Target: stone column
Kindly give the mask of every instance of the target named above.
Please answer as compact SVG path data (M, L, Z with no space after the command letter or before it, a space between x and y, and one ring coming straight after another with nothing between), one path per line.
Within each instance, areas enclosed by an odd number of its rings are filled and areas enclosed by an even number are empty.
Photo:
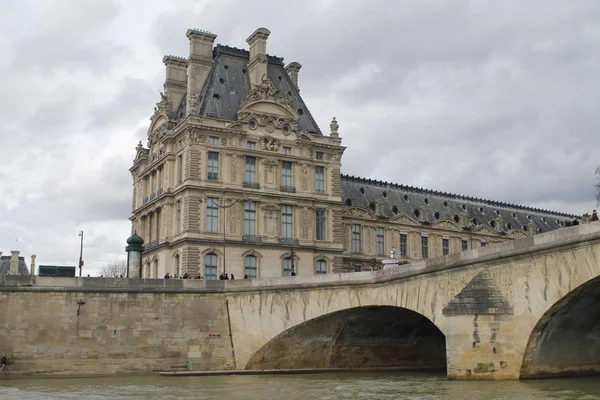
M10 274L13 275L18 275L19 271L18 269L19 261L19 257L20 251L14 250L11 251L10 268Z
M30 274L31 275L35 275L36 259L36 255L34 254L32 255L31 256Z

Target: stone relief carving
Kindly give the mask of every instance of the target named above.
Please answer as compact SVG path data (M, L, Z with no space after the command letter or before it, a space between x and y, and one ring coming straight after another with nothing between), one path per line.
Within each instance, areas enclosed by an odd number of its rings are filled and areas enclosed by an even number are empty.
M514 238L524 238L529 236L524 232L520 231L519 231L514 231L509 234L509 237Z
M237 234L238 218L238 216L237 207L235 206L231 208L230 215L230 233L233 234Z
M232 183L236 183L237 181L238 167L238 158L236 154L232 154L230 155L231 159L231 181Z
M344 212L344 215L372 219L372 216L367 212L356 208L352 208L347 210Z
M273 151L278 151L279 149L279 141L271 136L270 135L266 135L261 138L260 143L260 147L262 150Z
M339 153L328 153L324 156L327 161L334 162L339 162L341 158L341 154Z
M301 167L301 183L303 191L308 189L308 183L307 185L308 180L307 173L307 166L306 164L302 164Z
M302 214L302 231L301 235L302 239L308 239L308 234L309 228L308 223L309 219L308 214L308 208L304 207Z
M435 225L435 227L441 229L457 231L458 230L456 226L452 223L447 221L442 221Z
M413 225L413 226L417 225L413 220L406 216L401 216L400 218L396 219L396 223L397 222L404 225Z
M197 132L190 132L188 135L188 139L191 144L203 144L208 142L208 140L206 136Z
M254 85L242 103L260 100L268 100L273 101L282 105L291 106L292 102L291 97L287 93L279 92L275 86L268 77L264 76L262 82L258 85Z

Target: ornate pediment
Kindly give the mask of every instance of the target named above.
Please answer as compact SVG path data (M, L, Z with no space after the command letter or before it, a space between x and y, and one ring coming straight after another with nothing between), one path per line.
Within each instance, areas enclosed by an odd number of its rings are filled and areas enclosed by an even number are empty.
M314 141L313 138L309 137L311 136L305 133L299 132L298 131L296 142L312 142Z
M420 224L415 220L413 218L406 214L402 214L391 220L399 224L406 225L419 226Z
M513 238L517 239L524 238L528 237L528 235L525 231L519 230L514 230L507 234L508 238Z
M433 227L435 228L447 230L456 231L461 231L460 227L452 221L444 220L445 221L440 221L434 224Z
M272 203L263 203L262 205L261 203L260 209L266 211L279 211L280 209L279 205Z
M486 226L481 226L473 230L474 233L478 233L480 234L496 236L498 235L497 232L494 231Z
M345 210L343 214L343 215L348 217L352 217L368 219L375 220L375 216L371 213L367 211L360 208L354 207Z
M298 129L298 115L292 106L291 96L278 90L268 78L264 77L262 81L259 85L254 85L240 105L237 114L238 121L244 123L248 123L251 129L256 129L256 126L264 126L268 132L272 132L276 129L282 129L286 135Z

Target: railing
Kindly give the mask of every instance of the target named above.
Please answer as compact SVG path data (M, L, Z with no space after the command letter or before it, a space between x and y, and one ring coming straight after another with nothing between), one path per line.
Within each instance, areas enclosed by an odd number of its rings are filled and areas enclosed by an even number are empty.
M243 186L244 188L259 189L260 189L260 184L257 182L244 181Z
M294 246L298 246L299 244L299 240L294 238L280 238L279 242L283 245Z
M255 235L245 234L243 235L242 236L242 241L246 242L247 243L262 243L262 237L259 235Z
M281 184L280 189L281 192L296 193L296 187L294 186L288 186L282 185Z

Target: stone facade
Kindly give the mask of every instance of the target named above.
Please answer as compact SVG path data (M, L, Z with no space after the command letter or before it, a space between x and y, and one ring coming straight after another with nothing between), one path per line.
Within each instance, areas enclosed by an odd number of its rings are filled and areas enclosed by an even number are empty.
M141 277L161 277L167 272L178 276L187 273L213 280L224 271L237 277L273 277L294 273L298 275L368 270L378 267L372 260L387 258L394 249L405 259L431 258L564 227L574 218L570 215L341 175L341 162L344 149L335 117L330 123L329 135L323 135L299 93L298 80L301 64L293 62L286 66L281 58L266 55L266 45L269 31L261 27L248 38L249 51L214 44L216 35L189 29L190 53L188 58L166 56L163 60L166 66L164 90L151 118L146 148L140 142L131 172L133 177L133 202L132 231L143 237L146 244Z

